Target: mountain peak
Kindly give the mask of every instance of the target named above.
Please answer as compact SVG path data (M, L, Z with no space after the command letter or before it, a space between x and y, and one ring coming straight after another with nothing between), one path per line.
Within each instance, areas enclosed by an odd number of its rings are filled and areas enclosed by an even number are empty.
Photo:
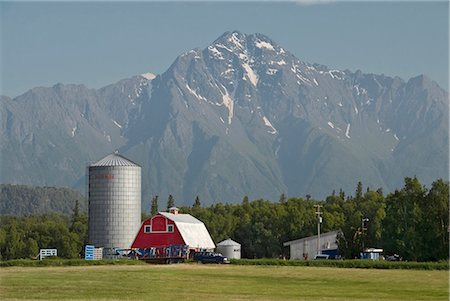
M148 80L152 80L157 77L156 76L156 75L152 73L144 73L142 74L141 75L141 76Z
M260 33L246 34L236 30L226 32L213 42L212 45L223 45L227 46L233 50L240 49L242 50L249 47L251 45L257 48L265 48L270 50L274 50L280 47L275 43L268 37Z

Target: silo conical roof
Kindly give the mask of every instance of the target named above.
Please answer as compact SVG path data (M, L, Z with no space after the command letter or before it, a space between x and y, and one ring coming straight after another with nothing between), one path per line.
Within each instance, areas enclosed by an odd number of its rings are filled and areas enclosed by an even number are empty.
M235 241L234 241L230 238L228 239L223 241L217 244L217 246L240 246L242 245Z
M119 154L118 152L115 152L111 154L90 165L91 166L136 166L140 167L139 165L132 161Z

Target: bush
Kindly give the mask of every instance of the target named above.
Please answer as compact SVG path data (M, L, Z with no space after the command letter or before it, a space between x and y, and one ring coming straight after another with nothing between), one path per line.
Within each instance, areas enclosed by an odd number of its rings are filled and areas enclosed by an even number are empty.
M289 266L305 266L326 267L349 268L381 269L404 269L427 270L449 270L449 261L431 262L396 262L382 261L360 260L293 260L271 259L232 259L230 263L238 265L266 265Z
M37 260L21 259L16 260L8 260L0 261L0 267L20 266L23 267L34 267L57 266L82 266L105 265L140 265L147 264L143 261L137 260L124 260L126 259L118 260L94 260L72 259L45 259L41 261Z

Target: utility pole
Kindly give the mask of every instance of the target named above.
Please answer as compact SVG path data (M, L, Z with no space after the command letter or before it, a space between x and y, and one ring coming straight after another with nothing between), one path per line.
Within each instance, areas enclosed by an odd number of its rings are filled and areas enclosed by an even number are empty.
M316 208L316 212L315 213L317 216L317 250L317 254L321 254L320 247L320 224L322 223L322 219L321 214L322 214L321 209L322 205L317 204L313 206Z
M361 228L362 244L362 250L364 253L364 231L368 229L366 228L365 227L365 222L369 222L369 218L362 218L361 223Z

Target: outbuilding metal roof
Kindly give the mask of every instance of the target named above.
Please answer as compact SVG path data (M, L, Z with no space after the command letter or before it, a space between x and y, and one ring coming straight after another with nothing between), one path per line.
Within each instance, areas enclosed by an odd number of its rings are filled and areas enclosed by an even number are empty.
M217 246L241 246L241 244L240 244L235 241L234 241L230 238L228 239L223 241L217 244Z
M139 165L134 162L115 152L101 159L95 163L89 166L135 166L140 167Z
M211 238L209 233L204 223L192 216L188 214L174 214L166 212L158 212L163 216L173 221L174 222L184 241L190 248L215 249L215 245Z
M286 242L283 243L284 246L289 246L295 244L303 243L305 241L316 241L317 239L317 235L313 235L315 236L306 237L299 239ZM321 239L325 239L327 237L336 237L340 230L336 230L334 231L323 233L320 234L321 238Z

